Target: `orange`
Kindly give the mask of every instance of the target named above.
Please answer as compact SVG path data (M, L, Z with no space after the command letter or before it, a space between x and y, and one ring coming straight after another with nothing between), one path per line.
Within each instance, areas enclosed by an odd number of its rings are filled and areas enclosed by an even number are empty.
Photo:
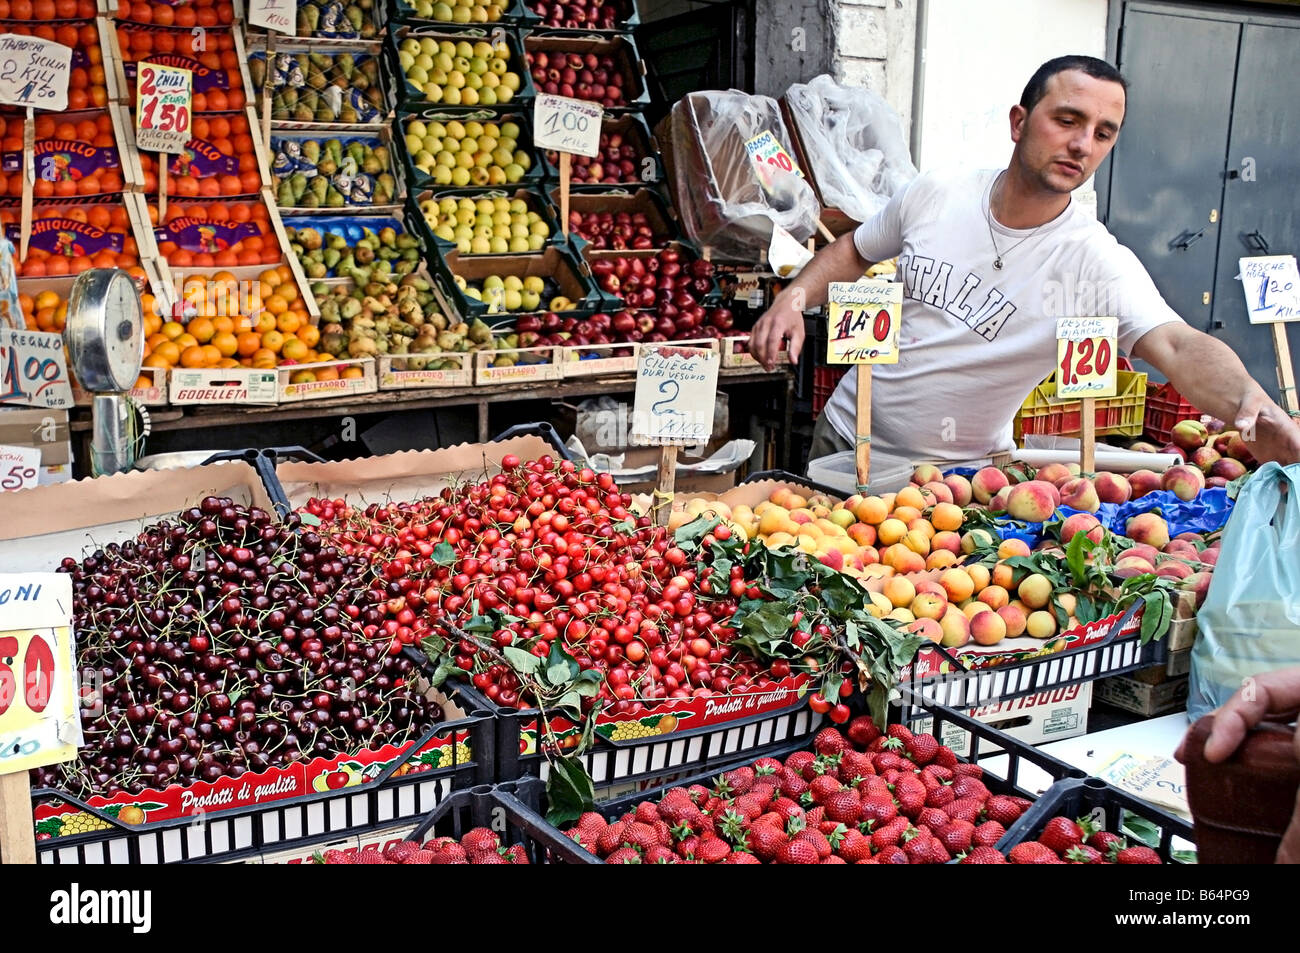
M262 347L278 355L285 341L285 335L274 329L263 333L262 338Z
M200 346L200 349L203 353L205 364L210 367L216 365L225 356L218 347L212 344L205 344Z
M220 331L215 334L211 340L211 346L215 347L222 358L229 358L234 356L238 350L238 340L234 334L228 331Z
M154 348L153 354L166 362L166 365L174 365L180 360L181 354L181 348L173 341L164 341Z
M277 330L286 335L293 335L300 327L302 322L297 312L285 311L283 313L279 313L276 322Z
M268 311L263 310L256 315L254 321L254 329L260 333L264 334L276 331L276 318Z
M185 327L178 322L174 321L168 321L162 325L160 330L163 335L170 340L174 340L185 333Z
M317 381L331 381L340 379L340 375L337 366L331 365L314 371Z
M250 357L258 351L261 347L261 334L251 331L244 331L237 336L237 353L242 357Z
M172 363L163 356L156 353L152 353L145 357L141 365L150 368L160 368L165 369L171 367Z
M349 379L362 379L364 376L364 369L359 366L353 365L345 367L341 373L341 378L346 380Z
M288 308L288 303L286 299L276 292L265 299L265 308L275 315L282 315Z
M235 329L235 323L233 317L228 315L237 309L230 306L236 303L229 300L222 302L219 297L217 302L226 304L226 313L216 316L212 318L213 327L216 334L227 333L232 333Z
M193 336L187 332L174 339L174 343L183 350L188 347L197 346L200 342Z
M207 358L202 348L196 345L196 346L187 347L180 355L180 362L182 367L189 368L201 368L206 366Z
M298 362L304 362L309 354L309 349L307 345L299 339L295 337L290 336L285 338L280 349L281 357L285 360L290 360Z
M190 321L186 327L187 330L199 344L207 344L217 332L213 323L208 317L196 317Z
M309 348L313 348L319 343L320 337L320 332L317 326L310 324L304 324L299 327L295 333L297 337L305 343Z

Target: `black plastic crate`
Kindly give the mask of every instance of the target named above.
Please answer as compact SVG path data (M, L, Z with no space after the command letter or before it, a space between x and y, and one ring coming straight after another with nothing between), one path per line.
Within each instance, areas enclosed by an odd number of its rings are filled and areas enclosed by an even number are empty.
M378 778L369 784L221 811L206 812L135 827L63 793L49 789L33 789L33 800L54 798L83 809L108 826L85 834L40 840L36 844L39 864L217 862L243 859L269 851L292 849L299 840L325 839L412 822L442 801L451 791L490 781L495 763L495 730L491 714L475 707L476 696L462 694L456 686L447 686L443 691L469 713L465 718L436 724L425 737L450 736L455 763L450 767L398 774L403 765L391 764ZM458 746L468 745L472 760L459 761Z
M745 484L768 480L792 483L809 488L837 500L842 498L841 492L836 489L814 481L804 475L797 475L781 469L759 471L749 475L740 483Z
M1051 788L1010 828L996 847L1005 854L1015 845L1036 839L1048 821L1058 815L1074 819L1088 817L1101 829L1124 836L1131 847L1145 844L1154 848L1165 863L1188 863L1186 859L1175 858L1175 851L1190 851L1194 849L1193 827L1190 823L1136 798L1096 778L1063 780ZM1125 825L1135 820L1140 824L1154 828L1155 844L1136 836L1138 832L1125 833ZM1180 839L1183 843L1175 845L1174 838Z

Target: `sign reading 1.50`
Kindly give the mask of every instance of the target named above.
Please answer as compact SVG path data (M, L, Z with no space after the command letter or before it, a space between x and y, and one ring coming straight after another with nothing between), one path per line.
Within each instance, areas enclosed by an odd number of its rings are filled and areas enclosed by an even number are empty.
M141 114L139 124L141 129L156 129L164 132L188 130L190 125L189 107L185 103L168 101L170 97L188 97L187 85L177 71L169 71L160 75L153 65L145 65L140 72Z

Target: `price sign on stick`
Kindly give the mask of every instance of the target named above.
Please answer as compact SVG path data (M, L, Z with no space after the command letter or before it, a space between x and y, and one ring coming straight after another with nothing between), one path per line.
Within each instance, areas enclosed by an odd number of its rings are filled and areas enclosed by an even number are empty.
M1064 318L1057 321L1058 356L1056 374L1058 399L1080 398L1081 407L1080 438L1080 466L1084 473L1090 474L1095 471L1096 398L1115 396L1117 388L1117 317L1096 317Z
M645 345L639 350L631 433L632 443L661 445L655 518L661 525L666 523L675 483L677 452L679 446L707 443L713 431L720 354L716 350L660 345Z
M773 180L773 172L780 171L788 173L804 178L802 170L769 128L745 142L746 152L756 164L760 182L765 190L770 192Z
M36 447L0 445L0 492L32 488L38 484L41 455L41 449Z
M572 154L593 157L598 154L603 110L598 104L549 94L539 94L535 100L533 138L534 146L540 150L557 150L559 154L561 225L564 235L569 235L569 202Z
M872 364L898 362L903 287L901 283L878 280L862 280L855 282L832 282L828 288L828 364L859 364L856 375L856 469L861 492L867 492L870 474L871 406Z
M247 19L249 24L285 34L294 35L296 31L296 12L297 6L295 0L247 0Z
M54 111L66 111L68 103L67 94L73 50L65 45L33 37L10 34L0 34L0 104L25 106Z
M1250 323L1271 325L1282 406L1291 413L1300 413L1300 402L1291 357L1286 324L1300 319L1300 275L1294 255L1239 258L1239 277L1242 282Z
M72 605L71 578L65 574L37 573L0 576L0 857L6 862L34 861L33 827L27 773L32 768L72 760L83 740L78 709L71 621Z
M57 409L71 407L73 403L61 334L52 332L18 331L0 327L0 405L9 404Z
M183 153L190 138L192 75L191 70L147 62L139 63L137 75L136 138L138 148L170 154Z

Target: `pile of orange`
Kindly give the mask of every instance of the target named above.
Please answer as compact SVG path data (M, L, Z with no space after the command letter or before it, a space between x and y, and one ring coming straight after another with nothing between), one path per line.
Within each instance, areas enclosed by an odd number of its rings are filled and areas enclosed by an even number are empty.
M168 202L165 223L184 217L204 220L222 224L236 224L250 222L258 227L260 233L237 242L234 246L213 252L192 252L169 240L159 242L159 250L171 266L179 268L219 268L278 263L282 256L270 223L266 205L260 200L235 202L216 201L208 202ZM159 225L157 204L149 204L150 224Z
M234 47L233 33L227 29L204 30L197 38L189 29L170 30L119 22L117 33L123 62L134 63L149 59L152 55L173 53L193 59L211 70L225 72L229 89L212 89L192 94L192 111L196 113L241 110L245 103L241 72L241 60ZM136 97L134 83L131 79L130 100L133 104Z
M97 14L95 0L0 0L0 19L26 21L72 20L70 19L93 20Z
M34 208L34 220L64 218L94 226L107 232L123 235L123 249L119 254L106 250L90 255L54 255L42 249L29 247L27 258L20 262L15 255L16 274L20 277L54 277L78 274L93 267L118 267L131 269L139 264L137 245L131 230L126 211L122 205L105 203L73 205L39 205ZM0 209L0 227L20 223L20 213L17 208Z
M301 364L332 360L333 356L314 351L320 337L319 329L312 323L288 265L283 265L261 272L254 281L241 281L229 272L218 272L210 276L187 276L181 288L182 303L177 309L179 317L161 314L152 295L142 295L145 314L146 347L144 366L156 368L221 368L246 367L268 369L285 364Z
M192 138L207 141L225 155L237 157L239 170L237 175L223 175L200 179L192 176L168 175L168 195L175 197L213 197L257 194L263 187L253 140L250 134L247 117L241 113L229 115L194 116L191 127ZM140 154L144 175L145 194L156 194L158 190L156 154L146 151Z
M191 28L195 26L208 27L231 24L234 20L233 4L228 0L201 0L176 6L166 2L150 2L146 0L121 0L117 16L118 20L159 26Z
M35 37L56 42L71 48L85 57L86 65L72 68L69 75L68 96L68 111L74 111L92 108L104 108L109 103L98 30L94 22L95 13L93 0L89 4L89 14L74 14L89 21L82 23L44 23L33 26L22 24L6 24L2 32ZM0 0L0 19L37 20L65 19L57 15L60 5L66 10L67 0ZM78 10L87 5L87 0L77 0ZM54 16L40 16L36 11L49 13L53 10Z
M120 163L115 167L104 167L76 178L71 175L62 175L56 167L43 168L46 157L38 158L33 193L37 198L87 196L120 193L125 188ZM81 114L75 117L70 114L38 114L34 123L36 141L59 140L83 143L102 148L116 148L116 143L111 120L107 112ZM23 152L23 122L16 117L0 118L0 152ZM22 175L16 172L8 175L0 172L0 194L19 198L22 193Z

